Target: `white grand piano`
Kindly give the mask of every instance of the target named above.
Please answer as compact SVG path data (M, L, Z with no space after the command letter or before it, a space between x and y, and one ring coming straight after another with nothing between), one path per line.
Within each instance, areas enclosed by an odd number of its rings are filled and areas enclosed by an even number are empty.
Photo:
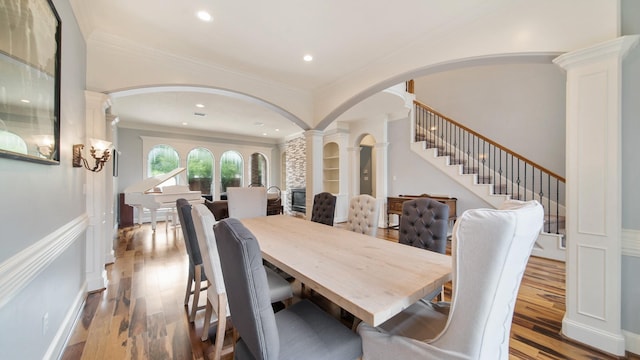
M149 209L151 213L152 228L155 232L156 226L156 213L158 209L168 209L173 214L175 213L176 203L177 199L184 198L193 204L204 202L200 191L190 191L188 185L174 185L162 186L162 184L176 176L185 170L185 168L178 168L168 173L159 175L145 179L124 189L124 199L126 204L138 209L138 224L142 224L142 218L143 208Z

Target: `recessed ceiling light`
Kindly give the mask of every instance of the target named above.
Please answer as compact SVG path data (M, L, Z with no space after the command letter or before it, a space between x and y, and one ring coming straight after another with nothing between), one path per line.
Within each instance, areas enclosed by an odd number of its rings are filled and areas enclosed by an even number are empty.
M183 127L184 126L187 126L189 124L186 122L182 122Z
M206 107L202 104L199 103L195 105L195 106L199 108L203 108Z
M304 61L309 62L313 60L313 56L309 54L308 54L303 57Z
M207 22L209 22L213 20L213 18L208 12L203 10L204 11L200 11L197 13L197 17L201 20Z
M26 99L21 99L20 101L24 103L30 103L30 100Z
M281 130L277 128L276 127L275 131L278 132Z
M263 136L267 136L267 133L262 133Z

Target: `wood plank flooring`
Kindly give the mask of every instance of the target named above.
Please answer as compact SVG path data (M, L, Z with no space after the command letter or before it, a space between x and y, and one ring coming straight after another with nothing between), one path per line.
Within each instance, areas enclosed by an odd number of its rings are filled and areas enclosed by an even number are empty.
M104 291L89 294L62 356L62 360L87 359L204 359L213 351L212 343L199 341L203 325L204 311L199 311L194 324L189 324L183 303L188 262L180 229L170 229L166 233L164 224L160 223L155 234L151 231L150 225L120 229L115 263L107 266L108 286ZM564 312L565 292L564 288L565 274L564 263L532 257L526 270L519 293L512 326L510 346L510 359L618 359L565 339L560 334L561 323ZM397 242L397 230L378 230L378 237ZM445 289L445 298L450 297L451 289L449 285ZM628 359L640 360L640 356L629 354ZM299 284L294 284L294 290L299 289Z

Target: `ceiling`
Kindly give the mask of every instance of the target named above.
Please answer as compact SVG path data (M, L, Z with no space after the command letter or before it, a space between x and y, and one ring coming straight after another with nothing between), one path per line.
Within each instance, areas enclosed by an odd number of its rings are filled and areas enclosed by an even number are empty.
M322 0L317 1L284 0L258 1L188 0L163 2L160 6L155 0L94 0L90 1L70 0L86 40L102 36L121 38L144 47L206 62L215 66L290 88L313 93L365 68L371 63L410 46L414 36L443 31L459 22L468 20L486 10L486 5L498 3L503 0L405 0L390 2L381 0L357 1ZM281 115L258 104L217 94L183 90L173 92L169 91L138 93L113 98L113 110L124 124L154 124L277 139L304 130ZM209 12L214 20L204 23L195 16L201 9ZM348 121L362 115L352 111L348 118L344 116L337 120ZM302 59L305 54L313 55L313 61L307 62ZM204 104L205 108L195 108L196 103ZM387 112L395 112L400 109L396 107ZM207 114L198 117L195 112ZM390 101L396 105L402 102Z

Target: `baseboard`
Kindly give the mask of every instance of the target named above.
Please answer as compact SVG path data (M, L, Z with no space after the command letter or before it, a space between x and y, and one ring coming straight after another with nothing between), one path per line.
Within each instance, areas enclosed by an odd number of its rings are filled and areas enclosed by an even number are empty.
M625 338L626 346L626 350L631 353L638 355L640 355L640 334L636 334L625 330L623 330L623 334Z
M87 286L85 282L78 293L69 310L65 316L61 325L52 340L43 358L48 360L61 359L62 356L70 335L72 331L86 299L87 291Z
M562 322L562 334L572 340L589 345L589 346L617 356L625 356L625 337L621 334L617 334L600 330L574 321L569 319L565 316Z

